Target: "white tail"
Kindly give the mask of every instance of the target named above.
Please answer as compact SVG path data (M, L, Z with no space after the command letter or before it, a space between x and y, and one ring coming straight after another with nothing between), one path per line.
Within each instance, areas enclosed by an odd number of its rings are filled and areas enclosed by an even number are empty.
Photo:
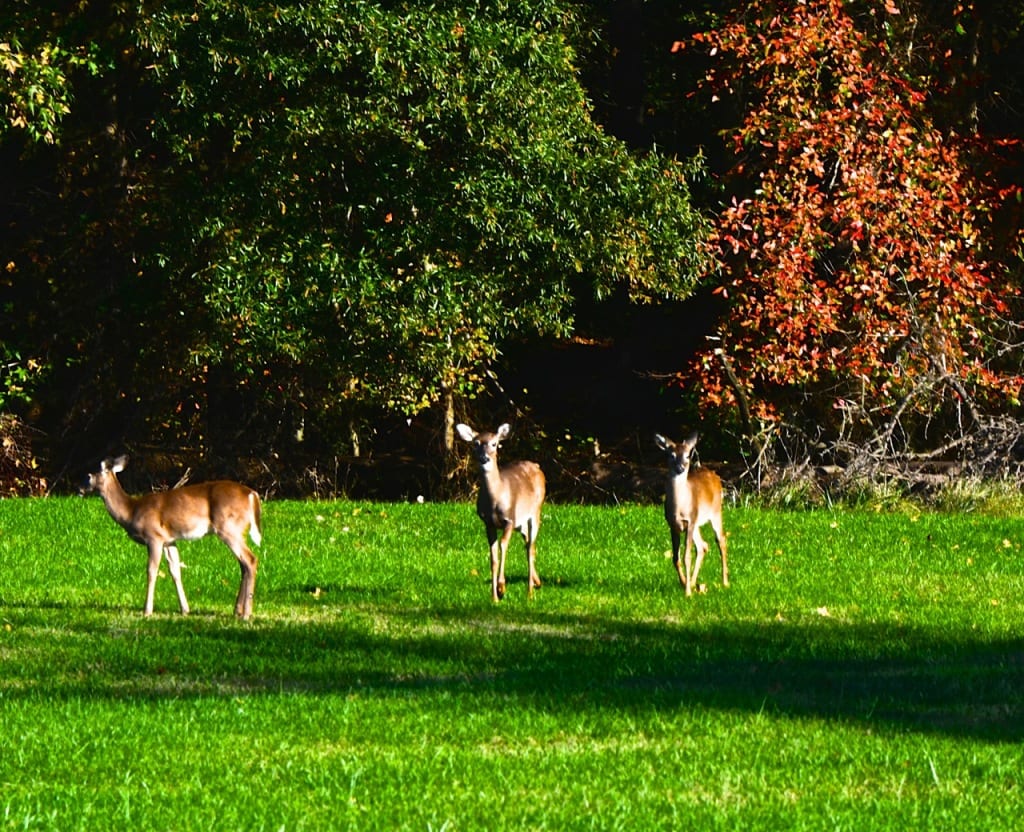
M477 512L485 525L490 548L493 601L500 601L505 593L505 561L510 538L515 529L524 536L528 560L528 596L532 598L534 588L542 585L536 569L536 540L541 520L541 513L546 487L544 474L536 463L521 461L499 468L497 458L498 446L509 434L509 424L503 424L494 432L478 433L466 424L460 424L455 427L460 438L472 444L480 467L481 480L477 503Z
M189 614L189 607L181 580L181 564L176 541L197 539L213 532L228 546L239 562L241 569L241 583L235 606L235 614L246 620L251 615L257 569L257 558L245 543L247 530L255 545L261 542L261 501L256 491L235 482L217 481L181 487L140 497L130 497L121 486L115 474L124 469L127 459L122 457L102 461L99 471L89 475L82 493L99 492L111 516L133 540L146 546L148 551L148 583L144 615L152 615L155 584L162 555L166 557L169 570L175 584L182 614Z
M722 563L722 585L728 587L727 546L722 519L722 487L720 478L713 472L701 467L691 468L691 458L698 436L694 433L684 441L675 443L661 435L655 435L655 442L669 457L669 471L665 501L665 516L671 532L673 563L688 597L696 586L703 559L710 546L700 537L700 525L711 522L720 552ZM685 573L680 563L679 553L681 537L684 532L686 536L685 547ZM696 564L691 567L691 546L695 542L697 551Z

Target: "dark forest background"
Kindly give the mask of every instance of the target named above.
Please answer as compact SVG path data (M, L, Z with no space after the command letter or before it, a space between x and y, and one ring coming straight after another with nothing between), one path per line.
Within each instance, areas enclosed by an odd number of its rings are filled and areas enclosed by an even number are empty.
M1024 2L896 2L707 4L633 0L451 3L277 2L56 3L9 0L0 14L0 427L4 494L69 490L104 455L130 453L129 485L139 489L217 476L242 479L270 494L410 499L463 496L473 480L452 425L514 426L504 454L541 461L556 499L607 502L655 495L661 476L652 434L701 430L701 453L738 485L757 488L770 470L796 465L832 475L900 476L912 485L927 477L1020 475L1021 136L1024 131Z

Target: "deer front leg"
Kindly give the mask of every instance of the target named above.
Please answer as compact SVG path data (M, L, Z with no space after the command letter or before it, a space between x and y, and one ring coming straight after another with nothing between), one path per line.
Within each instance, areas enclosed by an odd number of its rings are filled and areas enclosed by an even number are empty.
M687 596L692 595L693 583L694 576L692 558L692 550L694 539L695 528L693 523L687 523L684 555L686 579L685 591Z
M184 590L181 575L181 565L179 553L175 545L172 542L164 547L164 552L170 573L175 585L178 597L181 613L185 615L189 614L190 610Z
M492 595L492 600L496 602L500 601L504 593L504 586L501 587L499 594L498 573L498 567L500 558L498 534L496 529L488 526L487 531L491 571Z
M687 580L681 565L680 556L680 552L681 536L679 530L673 527L671 530L673 564L677 572L681 587L685 590L687 587Z
M495 587L497 594L499 600L504 597L506 586L505 567L508 547L514 528L510 522L503 531L498 541L498 550L499 558L497 568L497 574ZM492 558L492 569L493 567L493 556Z
M147 592L144 610L144 615L150 617L153 613L155 586L158 575L160 563L163 555L163 544L158 541L154 541L147 544L148 550L147 583Z

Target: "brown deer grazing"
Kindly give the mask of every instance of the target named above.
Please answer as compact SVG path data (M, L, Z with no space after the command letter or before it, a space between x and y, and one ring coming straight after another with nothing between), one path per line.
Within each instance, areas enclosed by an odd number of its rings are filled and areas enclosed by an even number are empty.
M713 472L701 467L691 468L691 456L699 436L695 433L684 441L675 443L661 435L655 435L655 444L669 456L669 469L665 501L665 516L671 532L673 564L688 597L696 586L703 559L709 548L700 535L700 526L710 521L721 554L723 586L728 586L727 545L722 519L722 487L720 478ZM682 533L685 533L685 573L680 563L679 550ZM696 562L691 570L691 546L695 542L697 552Z
M165 556L176 588L182 615L190 611L181 580L181 565L176 541L198 539L213 532L230 548L241 566L241 582L234 613L245 620L251 616L258 560L245 543L247 530L255 545L261 543L261 502L257 493L248 487L229 481L216 481L181 487L137 497L127 495L115 475L125 468L127 460L125 456L102 461L99 471L89 475L81 493L99 492L112 519L123 527L131 539L146 546L148 551L148 584L144 613L147 617L153 613L154 592L161 556Z
M536 569L536 540L541 520L541 513L546 487L544 474L535 462L518 461L499 468L497 454L500 443L510 434L509 424L503 424L494 432L478 433L466 424L460 424L456 426L458 436L473 446L480 468L480 488L477 501L477 512L485 525L490 548L492 587L492 599L499 602L505 594L505 563L508 545L514 529L522 534L525 542L529 567L528 596L532 598L534 588L542 585Z

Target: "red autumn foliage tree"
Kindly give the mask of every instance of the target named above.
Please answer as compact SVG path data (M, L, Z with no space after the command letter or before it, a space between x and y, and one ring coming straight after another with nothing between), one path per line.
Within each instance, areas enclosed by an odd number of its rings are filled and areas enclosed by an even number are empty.
M867 36L842 0L771 3L766 0L747 7L740 19L675 47L704 50L711 64L705 86L715 101L737 105L741 122L731 137L732 167L726 182L735 195L719 216L715 241L726 312L709 347L684 378L700 378L704 406L739 412L746 433L787 422L835 447L842 442L934 447L948 439L951 428L1015 406L1021 385L1019 353L1013 343L1018 292L1005 269L990 261L988 230L999 196L967 163L969 137L941 131L929 115L927 91L900 66L900 57L880 38ZM890 1L868 11L876 21L899 14Z

